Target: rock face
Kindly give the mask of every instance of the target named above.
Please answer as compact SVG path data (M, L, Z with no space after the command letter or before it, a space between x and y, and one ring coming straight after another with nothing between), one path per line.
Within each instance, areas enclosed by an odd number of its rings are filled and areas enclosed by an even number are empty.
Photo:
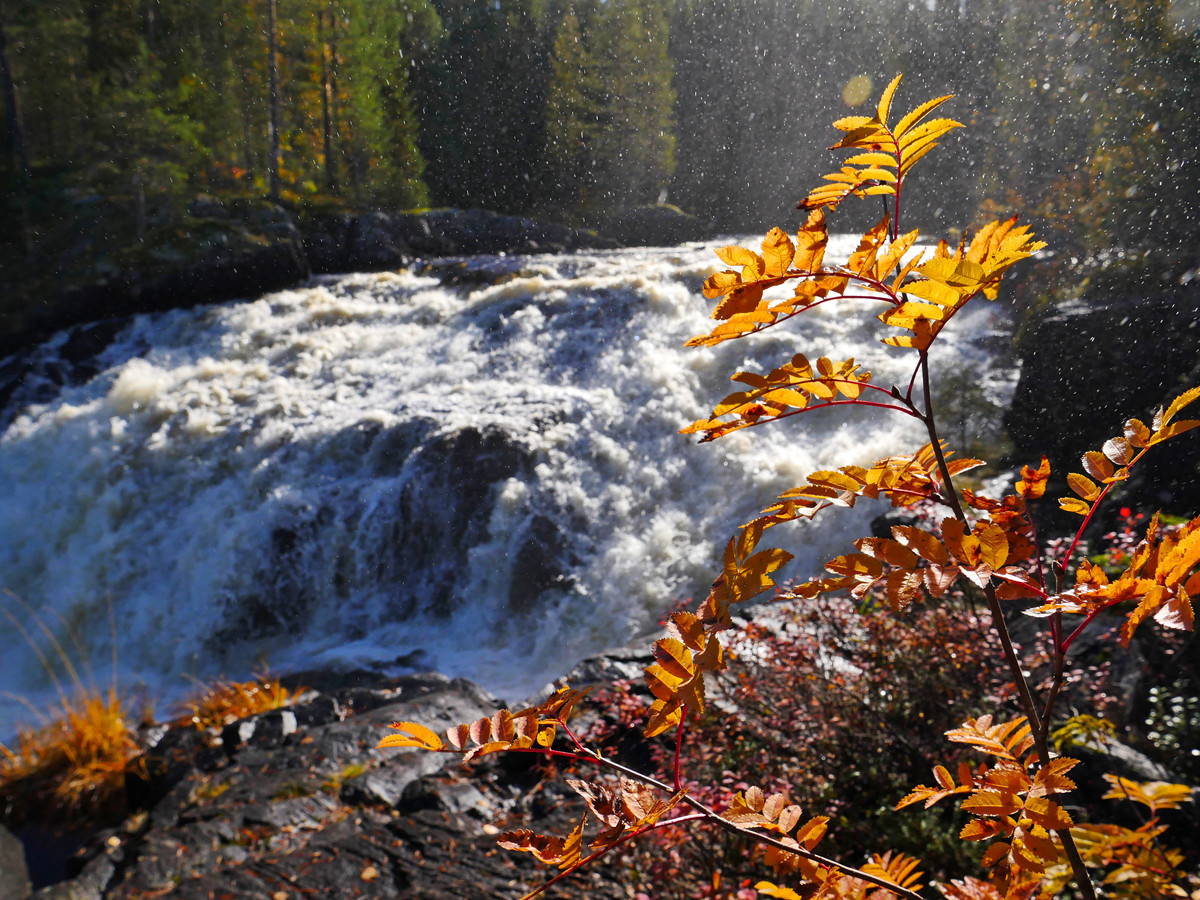
M1069 471L1078 471L1082 453L1100 448L1104 441L1120 433L1124 420L1135 416L1149 424L1156 408L1188 388L1200 385L1200 283L1149 296L1085 300L1064 306L1040 322L1021 343L1022 373L1006 421L1021 463L1031 463L1046 453L1060 480ZM1145 506L1163 507L1174 514L1193 516L1200 512L1200 459L1184 438L1156 448L1135 470L1128 494L1145 499ZM1184 417L1195 418L1194 408Z
M146 811L91 837L79 853L60 863L62 879L33 893L38 900L133 898L167 895L182 898L295 896L405 898L516 897L550 875L526 854L499 853L494 841L511 811L521 818L511 827L537 827L567 833L572 823L536 814L544 807L556 807L554 791L530 792L541 776L527 755L490 756L467 770L458 756L375 748L391 721L416 721L440 731L450 725L492 714L501 703L473 684L436 675L408 676L390 680L354 675L334 677L325 692L307 691L295 706L254 716L226 726L216 747L183 724L157 729L147 753L148 779L130 778L130 804ZM558 896L625 897L625 888L608 879L592 881L585 874ZM7 862L6 833L0 830L0 899L24 900L19 872ZM28 838L28 854L47 854L49 844ZM592 663L597 672L608 673L604 663Z
M183 260L150 278L132 271L49 300L28 312L18 333L0 332L0 357L82 322L249 297L298 285L312 274L383 270L408 265L416 258L505 253L520 254L618 248L619 242L594 232L478 209L446 209L412 213L378 211L296 216L279 206L257 207L239 213L202 197L190 206L196 233L195 259Z
M12 833L0 825L0 900L25 900L32 891L23 845Z
M706 240L713 236L712 224L668 204L636 207L624 210L599 222L596 226L600 232L613 238L626 246L668 246L688 242Z

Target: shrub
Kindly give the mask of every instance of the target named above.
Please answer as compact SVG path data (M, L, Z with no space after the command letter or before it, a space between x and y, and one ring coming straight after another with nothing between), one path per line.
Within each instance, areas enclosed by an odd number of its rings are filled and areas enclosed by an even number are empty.
M1022 900L1074 890L1093 900L1100 880L1112 897L1188 896L1184 854L1170 848L1161 815L1191 798L1187 786L1109 777L1104 798L1134 801L1148 812L1138 827L1079 821L1073 758L1052 751L1051 734L1067 736L1082 720L1058 713L1066 689L1077 701L1098 672L1071 673L1067 655L1082 634L1099 635L1104 617L1120 617L1116 640L1125 645L1149 619L1168 629L1192 630L1191 596L1200 591L1200 517L1170 532L1155 515L1126 557L1099 563L1076 557L1085 530L1106 497L1153 448L1200 425L1178 415L1200 396L1200 387L1179 394L1147 424L1134 418L1066 478L1072 494L1058 505L1082 521L1072 537L1043 548L1031 510L1045 495L1050 465L1025 466L1012 494L990 499L955 482L982 461L952 458L935 409L929 350L949 321L972 299L995 299L1005 271L1043 247L1015 219L987 224L968 241L918 252L918 233L900 231L902 187L913 166L960 123L929 116L950 97L935 98L888 125L899 77L887 87L873 116L852 116L834 123L851 158L800 204L810 212L795 239L775 227L757 251L729 245L716 253L728 267L704 283L717 325L688 344L706 348L773 328L827 302L883 304L884 343L909 352L915 362L907 385L879 385L851 359L810 361L800 353L768 372L742 371L731 376L740 388L717 404L710 417L682 429L709 442L734 432L841 406L870 406L916 419L929 441L914 452L809 475L805 484L784 493L728 542L721 574L697 610L673 612L644 677L652 698L643 735L667 744L657 755L661 776L626 764L567 725L583 694L565 685L539 705L451 727L444 738L419 723L398 722L379 745L463 753L466 760L501 751L532 753L598 769L598 777L567 780L586 807L577 825L563 837L519 829L500 835L500 846L529 853L560 870L552 882L630 844L708 825L759 851L764 863L795 887L760 879L753 890L771 897L918 898L924 886L921 860L893 849L852 865L846 856L854 842L832 837L817 851L830 826L884 832L882 815L856 822L840 811L891 790L888 766L872 767L872 757L903 750L917 766L932 746L919 723L956 746L932 768L932 784L912 786L894 808L955 802L957 839L980 849L983 878L942 876L937 886L946 898ZM790 554L759 546L769 529L865 499L884 499L905 510L935 507L935 516L854 542L855 550L826 563L826 574L787 590L783 596L811 605L742 658L760 653L770 664L734 669L721 635L732 628L731 608L769 592ZM825 264L826 214L851 195L883 197L885 212L844 266ZM852 718L863 740L849 757L817 727L798 734L781 726L794 710L808 724L826 714ZM933 665L903 632L905 618L923 617L950 655ZM689 772L706 776L701 784L684 777L684 753L708 727L723 727L735 739L722 750L712 734L698 745L716 750ZM735 726L706 724L716 702L711 686L734 673ZM1014 642L1006 614L1029 614L1043 625L1024 650ZM964 677L977 681L988 711L955 703ZM832 662L839 648L874 665L839 671ZM867 775L864 797L840 780L847 768ZM800 801L824 804L831 815L806 815ZM988 613L975 617L960 597L977 597ZM848 698L850 683L866 691L858 703ZM942 840L928 846L952 863ZM969 651L967 634L986 628Z

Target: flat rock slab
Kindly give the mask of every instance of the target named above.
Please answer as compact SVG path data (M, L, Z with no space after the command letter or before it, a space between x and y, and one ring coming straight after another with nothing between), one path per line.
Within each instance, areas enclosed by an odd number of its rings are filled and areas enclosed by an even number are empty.
M118 828L98 833L72 864L76 877L33 893L38 900L171 897L188 898L422 898L517 897L553 873L526 856L497 848L494 835L510 825L505 818L538 778L528 758L489 758L468 769L455 756L375 747L392 721L417 721L437 730L494 713L500 702L469 682L426 675L389 680L373 688L342 688L325 693L309 692L298 705L248 718L225 728L217 748L202 742L195 731L178 725L161 732L148 754L152 778L140 787L147 809ZM546 896L627 897L626 889L610 880L582 878ZM565 820L538 823L547 830L570 830Z

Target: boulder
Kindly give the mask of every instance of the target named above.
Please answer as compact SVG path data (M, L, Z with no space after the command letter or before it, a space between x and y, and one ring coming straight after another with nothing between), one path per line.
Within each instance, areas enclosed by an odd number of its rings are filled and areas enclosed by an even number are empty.
M1080 471L1079 457L1120 433L1125 420L1134 416L1149 424L1156 409L1186 389L1200 384L1200 284L1196 282L1154 295L1093 298L1066 303L1028 329L1019 348L1023 362L1020 379L1005 420L1020 463L1035 463L1044 453L1061 483L1068 471ZM1135 506L1158 508L1189 517L1200 513L1200 455L1186 438L1158 446L1133 471L1133 479L1121 491Z
M26 862L24 846L20 840L0 824L0 900L25 900L33 891Z
M663 204L632 207L597 222L597 230L626 246L668 246L688 242L707 240L713 236L714 230L712 223L686 213L677 207Z

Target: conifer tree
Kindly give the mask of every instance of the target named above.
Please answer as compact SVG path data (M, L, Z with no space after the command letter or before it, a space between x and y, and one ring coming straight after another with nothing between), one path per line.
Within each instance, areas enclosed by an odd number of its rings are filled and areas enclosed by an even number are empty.
M569 4L558 27L551 53L551 72L545 114L547 135L544 168L555 176L555 186L551 200L564 204L569 210L585 205L594 183L593 152L602 131L605 90L600 63L586 45L580 20L573 6Z
M607 127L602 131L603 141L597 148L598 181L606 200L614 206L653 202L667 184L675 167L673 64L668 49L669 26L664 7L659 0L607 0L601 13L602 39L606 49L604 81L609 87L606 109Z

